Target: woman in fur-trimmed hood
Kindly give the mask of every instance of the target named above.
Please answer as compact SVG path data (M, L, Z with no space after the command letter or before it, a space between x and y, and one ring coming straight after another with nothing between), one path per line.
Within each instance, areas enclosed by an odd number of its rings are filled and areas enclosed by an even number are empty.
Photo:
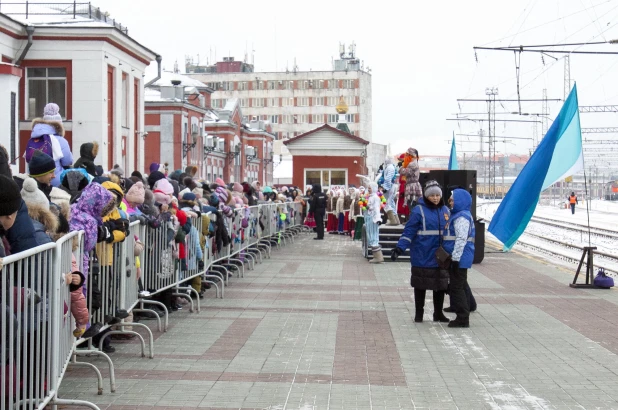
M80 158L74 163L74 168L84 168L92 177L96 176L96 167L94 162L98 153L99 147L98 143L96 141L89 143L85 143L80 146Z

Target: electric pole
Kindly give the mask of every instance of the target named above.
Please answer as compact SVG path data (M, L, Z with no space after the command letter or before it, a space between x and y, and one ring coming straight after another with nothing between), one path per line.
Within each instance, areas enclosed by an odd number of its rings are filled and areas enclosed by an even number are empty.
M488 139L489 143L488 158L488 173L489 177L488 182L488 190L490 194L490 197L495 197L496 193L495 180L496 175L495 152L496 149L495 144L496 131L495 126L495 107L496 97L498 94L498 87L491 87L486 89L486 94L488 97L487 101L488 107L488 122L489 120L488 128L489 132Z

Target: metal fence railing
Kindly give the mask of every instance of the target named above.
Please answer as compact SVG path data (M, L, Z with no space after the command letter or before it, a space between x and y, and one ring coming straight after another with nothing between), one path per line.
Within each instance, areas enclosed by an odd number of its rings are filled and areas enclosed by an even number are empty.
M83 272L84 241L83 232L73 232L52 243L4 258L0 286L0 365L3 370L0 374L0 410L19 409L44 409L47 405L72 404L98 409L96 405L84 401L59 399L58 390L68 365L87 367L96 372L99 395L104 391L101 373L92 363L77 362L77 356L97 354L109 364L110 390L115 391L114 367L111 358L101 351L105 338L115 334L133 334L140 340L142 357L146 357L144 336L132 328L143 328L149 339L149 358L155 357L152 331L142 323L126 323L126 316L132 312L146 311L149 304L163 304L150 300L151 296L167 291L190 300L192 311L200 311L199 298L194 287L203 281L216 286L217 296L224 297L224 289L233 273L243 278L245 268L254 269L256 263L270 256L271 246L281 246L303 229L300 204L284 203L261 205L236 209L231 218L222 217L230 241L226 246L216 247L216 236L212 231L210 222L222 214L205 214L200 218L192 216L184 240L186 259L179 260L175 249L173 225L165 223L158 227L140 225L139 221L131 223L123 241L112 243L101 243L89 254L89 271ZM73 299L81 291L86 298L90 325L100 324L100 339L96 347L91 340L74 336L76 323L72 308ZM71 292L70 283L76 269L85 276L84 286ZM159 323L160 331L167 327L167 317L165 313L165 328Z

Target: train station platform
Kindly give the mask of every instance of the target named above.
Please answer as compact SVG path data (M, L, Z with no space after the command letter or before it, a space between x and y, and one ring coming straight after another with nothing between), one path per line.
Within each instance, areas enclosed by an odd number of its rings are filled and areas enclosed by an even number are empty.
M429 294L423 323L413 323L414 304L409 284L410 266L408 262L372 265L360 256L360 244L347 238L328 234L325 241L311 241L312 235L301 235L295 242L275 251L243 279L232 279L223 299L216 299L212 290L207 293L200 313L189 313L186 309L171 314L169 332L157 333L153 321L147 321L155 333L155 359L141 358L137 341L113 342L117 353L111 354L116 370L116 393L110 393L108 383L103 395L97 395L96 379L92 370L70 367L61 388L61 397L88 400L107 410L238 409L605 409L618 408L618 291L569 288L573 273L523 255L487 248L484 261L472 269L468 277L478 303L478 310L471 315L469 329L453 329L431 321L433 308ZM107 376L106 365L101 359L88 358Z

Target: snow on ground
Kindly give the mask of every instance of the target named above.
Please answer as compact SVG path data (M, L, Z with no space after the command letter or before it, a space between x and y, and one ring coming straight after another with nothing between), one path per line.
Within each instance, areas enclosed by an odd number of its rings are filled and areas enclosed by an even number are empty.
M579 251L565 248L557 244L552 244L529 234L534 234L582 247L588 245L588 235L563 228L545 225L541 222L530 221L520 240L531 245L541 247L549 251L576 257L582 255ZM538 205L533 216L555 220L567 224L587 225L588 217L585 202L581 202L572 216L571 210L562 208L557 205ZM589 208L590 226L614 230L618 233L618 203L610 201L592 200ZM499 206L501 200L489 200L477 198L477 217L491 220ZM528 248L518 243L513 249L537 256L565 267L573 268L573 263L555 255L551 255ZM592 235L590 245L598 247L598 251L610 254L614 254L618 248L618 239L606 238ZM609 268L616 267L614 271L618 271L618 266L615 261L596 258L597 263ZM487 240L500 243L492 234L486 232Z

